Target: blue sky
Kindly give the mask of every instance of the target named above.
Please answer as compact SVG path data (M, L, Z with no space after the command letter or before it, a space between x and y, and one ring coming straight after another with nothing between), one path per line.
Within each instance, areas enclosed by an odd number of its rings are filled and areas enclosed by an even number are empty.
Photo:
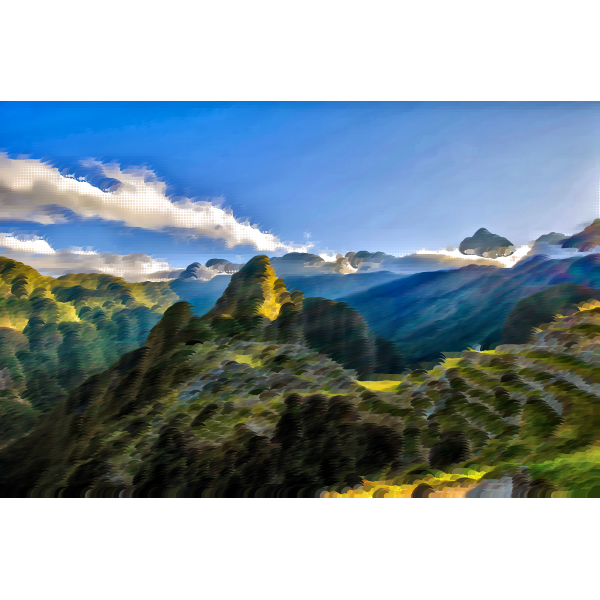
M0 102L0 149L12 159L24 157L43 160L61 171L102 185L99 167L82 168L79 160L92 159L101 163L117 163L121 168L145 166L166 184L166 194L178 201L184 198L201 199L230 207L235 217L247 219L286 244L314 244L311 251L331 253L364 250L398 253L455 246L482 226L520 245L550 231L569 233L598 216L600 162L598 103L372 103L56 102ZM120 254L145 253L178 267L217 256L246 261L252 254L271 253L244 243L228 248L216 238L182 236L178 228L147 228L133 219L127 224L55 206L53 210L64 216L56 224L45 224L9 207L1 213L0 232L41 236L54 249L79 247Z

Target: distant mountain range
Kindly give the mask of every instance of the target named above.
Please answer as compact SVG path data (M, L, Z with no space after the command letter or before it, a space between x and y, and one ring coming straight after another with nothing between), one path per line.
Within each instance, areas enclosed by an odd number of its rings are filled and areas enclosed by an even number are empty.
M365 318L374 332L393 340L409 364L438 361L443 351L457 352L471 346L480 346L484 351L503 341L503 329L506 320L517 303L528 296L566 284L575 286L571 295L578 298L577 285L592 289L600 289L600 254L591 254L580 258L550 259L542 255L531 256L509 269L470 265L459 269L416 274L354 294L339 298L359 311ZM553 312L543 312L540 304L539 322L532 324L526 320L529 328L553 319ZM548 310L558 311L574 304L567 293L563 303L553 304ZM527 338L530 331L520 333Z
M545 291L543 299L531 319L517 319L521 331L510 335L526 342L532 327L552 319L553 313L574 305L585 294L595 298L597 259L594 252L584 259L578 254L594 249L600 219L578 234L569 238L563 234L553 232L539 237L525 258L509 269L488 258L476 259L454 259L445 256L413 255L399 258L379 252L347 253L344 264L357 271L345 274L333 270L342 263L327 263L317 255L293 253L270 261L278 276L285 278L288 289L301 291L306 296L315 296L344 301L358 310L377 334L395 341L408 364L437 361L443 351L455 352L476 344L485 349L502 342L505 322L520 301ZM207 282L183 278L171 282L170 286L181 298L190 302L197 314L203 314L211 308L228 285L229 276L222 275ZM472 239L483 239L503 244L509 241L481 228ZM393 272L399 265L412 266L416 272ZM328 265L329 273L319 273L323 265ZM481 252L489 252L486 246L477 246Z
M482 227L471 237L462 241L459 249L464 258L455 255L451 252L423 251L402 256L395 256L378 251L374 252L363 250L356 252L347 252L345 256L338 254L334 260L328 261L318 255L307 253L292 252L279 257L270 257L271 264L280 277L299 276L310 277L320 275L346 275L387 271L399 275L407 275L421 272L457 268L470 264L497 266L505 266L497 258L512 255L515 247L505 238L491 233ZM192 281L208 281L219 275L230 275L238 271L244 265L221 258L214 258L207 261L205 265L196 262L191 264L187 268L153 274L154 279L182 279ZM550 243L548 236L542 236L538 242ZM550 234L554 244L554 237L567 238L563 234ZM466 263L466 256L478 256L481 258L470 258Z

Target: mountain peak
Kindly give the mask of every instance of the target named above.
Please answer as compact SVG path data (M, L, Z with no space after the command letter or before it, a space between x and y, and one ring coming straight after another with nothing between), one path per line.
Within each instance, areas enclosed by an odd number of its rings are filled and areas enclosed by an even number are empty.
M498 256L510 256L514 251L514 246L508 239L490 232L485 228L480 228L473 236L465 238L461 243L458 250L463 254L467 255L472 254L488 258L495 258Z
M205 266L209 268L219 265L225 265L230 264L230 261L226 259L214 258L207 261Z
M206 316L210 318L221 317L247 318L261 316L270 320L274 320L278 317L281 306L286 302L291 301L291 297L282 280L278 278L268 257L264 255L259 255L254 257L232 276L231 281L222 296L214 307Z

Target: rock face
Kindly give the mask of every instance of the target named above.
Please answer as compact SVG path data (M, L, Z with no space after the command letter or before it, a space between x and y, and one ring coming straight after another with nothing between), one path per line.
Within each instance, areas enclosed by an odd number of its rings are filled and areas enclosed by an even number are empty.
M481 228L471 237L465 238L459 247L459 251L463 254L468 255L476 255L488 258L493 258L509 256L514 252L515 248L513 244L506 238L490 232L485 228Z
M466 498L510 498L514 488L513 482L513 478L509 477L504 477L500 479L487 479L483 480L477 485L469 490L465 495Z

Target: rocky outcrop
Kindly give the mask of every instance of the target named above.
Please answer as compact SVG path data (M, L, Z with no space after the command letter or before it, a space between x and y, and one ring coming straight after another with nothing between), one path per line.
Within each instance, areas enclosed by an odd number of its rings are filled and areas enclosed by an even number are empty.
M490 232L484 228L480 228L472 237L468 237L463 240L459 247L459 251L463 254L468 255L476 255L488 258L493 258L509 256L515 251L514 245L506 238Z

